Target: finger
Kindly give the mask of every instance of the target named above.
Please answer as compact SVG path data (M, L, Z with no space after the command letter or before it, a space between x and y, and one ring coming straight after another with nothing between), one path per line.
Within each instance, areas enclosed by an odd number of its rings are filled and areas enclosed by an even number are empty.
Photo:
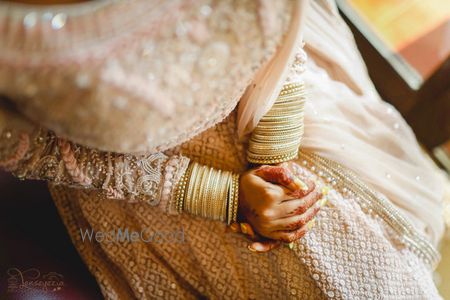
M255 235L254 231L250 224L246 223L240 223L234 222L236 223L233 223L228 226L227 225L227 230L228 230L235 233L242 233L254 237Z
M304 199L307 197L312 197L314 193L315 194L319 193L320 195L324 195L324 193L316 187L314 182L310 181L311 182L310 184L311 186L306 193L300 192L299 193L293 192L287 192L287 196L284 198L282 202L288 202L292 200L295 200Z
M296 230L302 227L308 223L312 219L316 216L320 209L320 205L314 205L308 209L304 214L297 215L276 220L272 222L272 232L281 231L289 231Z
M296 230L290 231L279 231L273 234L273 238L277 240L281 241L285 243L290 243L295 241L305 236L308 231L310 226L306 225Z
M296 198L301 198L307 195L313 191L316 187L315 183L311 180L305 178L301 180L306 184L307 188L305 189L300 188L293 191L291 189L288 193L289 196Z
M276 185L282 189L285 195L283 198L282 202L290 200L298 200L304 197L316 189L316 185L313 181L308 179L304 179L304 182L307 184L308 188L307 190L299 190L299 189L295 191L290 190L282 186Z
M253 229L251 225L247 223L242 223L241 222L240 227L242 233L247 235L252 239L256 239L256 236Z
M320 192L316 190L315 191L307 195L301 199L291 200L286 200L281 203L278 208L280 218L284 218L303 214L307 212L307 210L320 200L324 195Z
M282 166L288 170L293 174L294 178L294 182L296 185L295 187L291 188L291 191L297 191L301 190L304 191L308 190L309 191L305 193L307 193L311 192L314 188L314 182L311 182L313 181L307 179L303 174L303 169L296 163L288 162L284 162L279 164L278 165L278 166ZM304 186L305 183L309 190Z
M300 179L295 176L288 168L281 166L268 166L264 165L255 170L255 175L256 175L265 180L272 183L281 185L287 188L292 191L296 191L296 190L300 189L305 191L308 190L308 185Z
M274 238L282 241L286 243L289 243L289 248L291 248L292 243L306 235L306 233L312 229L315 225L315 218L311 219L306 225L296 230L292 231L281 231L277 232L274 236Z
M280 246L281 244L281 242L277 240L264 240L266 241L255 242L251 243L248 247L249 250L253 252L255 252L262 253L270 251Z
M234 233L238 233L241 232L240 226L239 223L233 223L228 226L227 225L227 230L228 230Z

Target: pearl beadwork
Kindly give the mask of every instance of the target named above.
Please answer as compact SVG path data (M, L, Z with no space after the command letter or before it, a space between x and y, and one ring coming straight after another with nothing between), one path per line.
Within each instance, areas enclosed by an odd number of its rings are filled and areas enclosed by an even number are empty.
M58 30L62 28L66 24L67 16L66 14L62 13L58 13L53 17L51 21L51 25L54 30Z
M338 164L316 155L308 152L301 151L300 156L308 159L307 164L312 171L312 165L317 169L316 173L322 172L321 178L329 182L331 181L335 189L339 189L345 194L360 195L354 198L364 212L376 218L380 218L390 225L392 229L398 232L401 237L408 237L401 239L414 253L426 263L432 266L436 264L439 260L439 255L430 243L425 240L412 226L409 222L400 215L390 203L379 194L372 191L363 183L358 181L351 173L348 173ZM391 178L391 173L386 173L386 178ZM333 213L333 218L339 218L337 214ZM363 243L361 240L361 247L363 247ZM375 248L379 246L371 246Z
M152 1L140 1L139 5L128 5L126 14L121 14L122 4L118 1L107 4L98 4L86 5L92 9L73 10L62 6L52 6L34 11L28 9L10 6L14 13L0 17L0 26L9 28L2 37L1 54L4 60L24 58L24 65L33 66L14 70L12 66L5 67L0 77L5 78L3 93L8 94L15 90L20 92L17 99L28 98L28 105L35 107L54 100L63 105L52 105L47 109L39 109L39 117L45 123L57 124L52 129L68 136L77 133L73 138L84 144L100 148L122 152L132 152L163 151L185 141L224 119L234 108L258 69L274 55L290 25L292 2L275 4L274 24L278 30L272 35L266 36L262 33L255 3L251 1L239 1L231 6L220 1L206 2L194 5L182 5L176 0L157 7L165 14L154 12ZM126 111L115 107L111 102L115 96L125 96L129 101ZM108 139L102 140L103 132L110 129L114 123L126 123L131 126L117 126ZM168 107L174 107L175 112L160 114L158 103ZM168 139L156 133L161 126L167 128L167 133L174 138ZM69 111L62 118L61 107L71 107L76 105L78 109ZM108 20L108 26L97 27L97 20ZM116 66L110 67L108 60L116 60ZM150 141L144 138L150 131L153 137ZM49 73L45 66L54 65ZM99 108L92 112L91 104ZM171 123L176 115L176 127ZM303 59L300 53L295 60ZM51 88L41 89L42 85ZM76 101L81 98L87 101ZM141 12L148 11L148 15Z
M212 12L212 8L208 5L203 5L200 9L200 11L201 15L206 16L204 17L210 16Z
M30 12L24 17L23 21L23 25L27 28L31 28L35 26L37 22L37 13L35 12Z

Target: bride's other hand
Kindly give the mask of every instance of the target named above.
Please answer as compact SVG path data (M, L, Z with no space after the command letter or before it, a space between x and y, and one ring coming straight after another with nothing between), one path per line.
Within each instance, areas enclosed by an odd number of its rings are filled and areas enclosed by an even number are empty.
M307 225L315 216L319 210L319 206L315 203L322 197L322 193L317 190L313 182L306 179L298 180L286 166L262 166L262 167L248 171L241 176L239 202L239 215L240 221L248 223L250 228L255 236L260 236L264 238L279 241L276 243L272 242L268 244L254 243L255 248L253 250L258 251L271 250L273 247L278 245L280 241L289 243L302 237L307 231ZM243 231L249 231L249 229L244 229Z

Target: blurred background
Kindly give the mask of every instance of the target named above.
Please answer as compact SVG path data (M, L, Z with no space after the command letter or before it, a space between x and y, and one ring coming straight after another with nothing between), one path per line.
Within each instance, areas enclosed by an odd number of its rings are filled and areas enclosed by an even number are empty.
M438 167L450 174L450 0L337 0L341 13L353 31L359 48L368 67L370 75L382 97L396 107L414 130L424 150ZM0 299L101 299L102 297L94 278L89 273L72 244L59 217L48 192L45 183L29 181L21 182L8 174L0 172L0 266ZM18 270L33 272L56 279L64 285L58 293L41 291L34 294L12 293L6 294L8 288L12 283L10 273ZM440 247L443 258L436 272L435 280L444 298L450 300L450 233ZM450 202L445 206L448 225L450 225Z

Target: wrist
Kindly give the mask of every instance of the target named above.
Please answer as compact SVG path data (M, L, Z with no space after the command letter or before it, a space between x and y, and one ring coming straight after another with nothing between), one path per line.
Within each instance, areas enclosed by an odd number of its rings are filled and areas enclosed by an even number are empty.
M178 212L184 212L214 220L226 221L229 224L236 222L238 206L239 184L239 175L231 172L219 170L193 162L189 166L179 181L176 193L176 207Z

